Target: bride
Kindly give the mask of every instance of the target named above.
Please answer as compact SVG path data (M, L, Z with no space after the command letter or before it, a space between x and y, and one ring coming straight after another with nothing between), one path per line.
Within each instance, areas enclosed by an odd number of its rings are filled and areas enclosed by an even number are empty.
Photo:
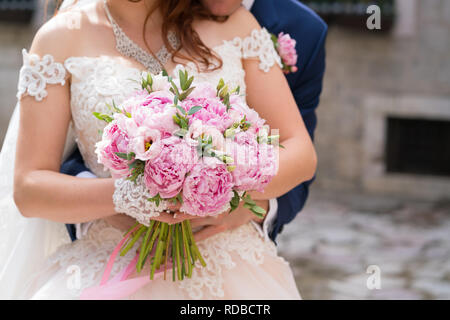
M280 66L280 62L267 31L259 26L251 13L241 7L228 17L218 17L208 13L208 1L188 0L101 0L67 7L52 18L38 31L29 51L23 49L23 61L18 88L18 103L9 127L0 159L0 299L78 299L83 289L98 285L109 256L135 217L146 215L145 198L137 185L115 182L96 160L95 147L104 124L92 116L92 111L107 112L105 104L113 100L118 104L136 89L136 82L145 72L158 73L163 69L175 77L179 68L185 68L199 80L215 83L222 77L233 87L239 85L250 107L254 108L274 128L280 128L280 142L286 147L279 152L279 172L263 193L253 193L253 198L263 200L280 196L298 184L311 178L315 171L316 160L315 151ZM207 268L196 268L191 279L175 282L156 279L125 297L129 299L301 299L288 263L277 255L275 244L259 234L252 221L241 226L198 241L198 246L207 264ZM88 168L99 178L83 179L58 173L60 165L72 149L72 134ZM63 224L91 222L86 235L71 244ZM173 223L193 218L179 213L175 216L164 213L152 219ZM116 258L112 274L116 274L130 262L132 255Z

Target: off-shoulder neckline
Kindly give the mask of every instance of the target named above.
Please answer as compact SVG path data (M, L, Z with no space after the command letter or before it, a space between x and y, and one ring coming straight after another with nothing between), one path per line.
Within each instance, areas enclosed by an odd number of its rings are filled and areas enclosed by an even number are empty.
M258 38L259 33L266 33L270 35L269 31L264 27L252 29L249 35L245 37L237 36L231 39L225 39L220 43L212 47L211 50L215 51L219 51L230 46L235 47L240 50L243 42L247 39L252 38ZM54 61L52 54L46 54L42 56L33 53L31 54L24 48L22 50L23 54L26 54L32 57L36 57L43 59L46 57L50 57L54 62L63 65L67 69L67 65L68 61L76 59L84 59L95 60L106 59L114 62L118 62L116 58L111 56L106 55L92 56L69 56L62 62ZM140 73L140 74L148 72L148 70L134 66L129 66L123 63L119 63L117 64L124 68L129 70L133 70ZM189 66L193 63L189 61L186 65L178 64L168 73L173 75L180 66L183 67ZM121 55L116 57L121 57Z

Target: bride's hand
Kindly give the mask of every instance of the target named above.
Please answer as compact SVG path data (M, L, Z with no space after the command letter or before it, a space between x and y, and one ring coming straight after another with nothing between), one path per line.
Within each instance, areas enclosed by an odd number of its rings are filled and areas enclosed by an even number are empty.
M257 218L249 209L243 207L243 202L241 202L238 208L229 214L229 210L216 216L199 218L191 221L192 228L203 227L202 229L194 233L194 237L195 241L200 241L210 237L221 232L234 229L243 225L253 220L261 224L263 223L264 219ZM269 207L269 200L255 200L256 203L267 211Z

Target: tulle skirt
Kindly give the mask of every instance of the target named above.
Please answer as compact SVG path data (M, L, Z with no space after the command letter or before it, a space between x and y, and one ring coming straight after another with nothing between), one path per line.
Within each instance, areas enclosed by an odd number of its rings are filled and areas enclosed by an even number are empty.
M207 266L195 268L191 278L173 282L170 271L165 281L162 277L151 281L134 293L122 298L127 299L162 299L166 300L191 299L301 299L289 263L277 255L275 244L269 240L265 240L250 223L233 230L224 232L197 243ZM123 236L123 231L116 229L103 220L99 220L93 223L85 237L61 247L53 254L39 271L32 275L22 298L33 299L78 299L83 290L99 284L110 254ZM111 277L127 266L134 256L134 252L130 251L126 256L117 258L112 271Z

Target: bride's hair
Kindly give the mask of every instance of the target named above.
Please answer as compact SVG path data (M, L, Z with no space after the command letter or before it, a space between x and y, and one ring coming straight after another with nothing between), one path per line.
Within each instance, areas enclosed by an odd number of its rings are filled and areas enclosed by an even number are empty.
M177 63L176 58L184 59L195 63L199 69L202 66L204 70L216 70L222 66L222 62L221 58L205 45L192 25L194 19L208 19L221 22L226 21L228 17L221 17L211 14L206 7L202 4L200 0L157 0L152 8L149 9L143 27L143 37L146 47L156 59L158 59L149 46L146 40L145 35L146 26L149 19L154 10L159 9L163 18L162 31L162 35L165 46L172 53L172 62ZM168 40L168 35L169 31L174 31L179 38L181 44L177 49L173 49ZM55 0L56 4L55 16L58 12L58 10L64 0ZM139 2L143 0L127 0L131 2ZM182 48L188 53L186 54L180 53Z

